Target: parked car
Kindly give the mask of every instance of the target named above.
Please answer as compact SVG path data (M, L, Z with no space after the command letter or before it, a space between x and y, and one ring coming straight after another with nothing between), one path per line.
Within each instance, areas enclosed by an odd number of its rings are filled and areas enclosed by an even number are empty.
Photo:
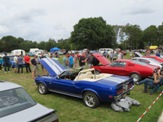
M139 81L143 78L146 78L153 75L153 71L158 68L155 66L151 66L147 64L139 62L126 59L117 60L112 63L109 62L107 58L106 58L102 55L98 53L94 53L93 55L94 57L93 59L97 61L93 61L97 63L93 64L92 68L95 68L96 72L103 73L107 73L114 74L118 75L127 76L134 78L135 83L136 82Z
M49 92L49 91L61 94L79 98L83 99L85 105L91 108L93 108L97 107L100 103L101 102L111 102L120 100L123 96L131 90L133 89L134 85L133 79L125 76L121 76L109 74L101 73L103 74L96 74L94 69L78 70L66 70L60 63L55 60L48 58L43 58L38 61L45 67L45 69L49 72L49 76L40 76L35 79L35 81L38 87L38 92L41 94L45 94Z
M163 63L163 58L161 57L159 57L155 55L144 56L140 53L138 52L134 52L136 58L137 57L141 57L154 59L161 63Z
M163 58L153 55L149 55L151 56L143 56L146 58L151 58L156 60L161 63L163 63Z
M58 122L58 118L55 110L47 108L44 106L34 101L30 96L24 89L23 87L17 84L5 81L0 81L0 122L11 122L9 121L18 122Z
M152 65L157 66L160 68L162 68L162 66L160 62L152 58L139 57L135 57L130 60L133 60L141 62Z

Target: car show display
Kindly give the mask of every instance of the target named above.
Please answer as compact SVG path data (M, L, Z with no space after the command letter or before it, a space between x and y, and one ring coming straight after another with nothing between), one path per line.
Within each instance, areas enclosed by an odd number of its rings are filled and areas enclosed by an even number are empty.
M146 78L151 76L153 75L153 71L159 67L157 67L148 65L148 64L143 63L134 61L127 59L122 59L116 60L112 63L109 62L107 58L106 58L102 55L98 53L94 53L93 55L96 60L98 60L98 62L93 65L92 68L93 68L97 71L95 72L103 73L107 73L119 75L132 77L134 80L134 82L140 81L142 78Z
M79 69L78 71L69 70L64 68L60 63L52 59L48 58L43 58L39 60L41 64L45 67L49 74L48 76L40 76L35 79L35 81L38 87L38 92L41 94L45 94L49 92L49 91L74 97L80 98L83 99L85 105L91 108L94 108L100 105L101 102L115 102L119 101L124 98L124 96L134 88L134 84L133 79L126 76L121 76L110 74L102 73L97 75L94 69L94 68L83 70Z

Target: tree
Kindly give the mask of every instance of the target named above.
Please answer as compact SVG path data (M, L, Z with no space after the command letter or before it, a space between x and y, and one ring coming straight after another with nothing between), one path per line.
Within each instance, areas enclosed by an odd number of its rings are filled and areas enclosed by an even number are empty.
M133 49L144 48L144 45L142 39L142 31L138 25L133 25L127 24L127 25L123 27L123 32L125 33L126 39L127 40L128 40L130 48Z
M18 42L16 38L12 36L4 36L1 40L4 45L3 44L4 48L3 46L3 51L9 52L14 49L16 48L14 47L18 47Z
M58 47L62 47L62 49L64 49L68 50L73 49L72 46L72 44L69 38L64 40L62 39L58 40Z
M95 49L103 47L112 47L112 43L114 43L115 39L115 35L113 29L110 25L107 25L105 21L104 21L102 17L97 17L99 18L92 18L82 19L74 26L74 30L71 34L71 43L73 43L75 45L76 49L81 49L86 48L91 49Z
M157 42L157 37L158 39L157 35L158 37L158 31L156 26L152 25L153 26L150 26L144 30L143 35L143 40L146 46L149 46L153 44L155 45Z
M157 45L162 45L163 47L163 22L161 26L160 24L158 27L158 34Z

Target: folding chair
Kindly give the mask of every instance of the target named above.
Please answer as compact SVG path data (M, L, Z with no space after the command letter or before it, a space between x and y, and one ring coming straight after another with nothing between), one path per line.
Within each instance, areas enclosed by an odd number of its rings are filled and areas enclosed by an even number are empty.
M163 85L163 81L162 79L159 83L155 84L153 84L153 86L150 91L150 95L151 94L157 91L161 91L159 92L163 91L163 89L162 91L160 87Z

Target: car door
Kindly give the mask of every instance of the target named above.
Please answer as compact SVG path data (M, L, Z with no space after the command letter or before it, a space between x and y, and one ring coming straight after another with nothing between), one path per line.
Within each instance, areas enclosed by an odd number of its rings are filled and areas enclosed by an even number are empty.
M126 76L127 74L126 69L127 63L123 61L116 61L109 66L113 68L110 68L111 72L112 70L112 74L114 74Z
M80 94L80 91L76 88L75 83L75 82L69 79L66 79L57 78L53 79L51 83L51 87L52 91L58 92L66 95L71 95L72 96Z

